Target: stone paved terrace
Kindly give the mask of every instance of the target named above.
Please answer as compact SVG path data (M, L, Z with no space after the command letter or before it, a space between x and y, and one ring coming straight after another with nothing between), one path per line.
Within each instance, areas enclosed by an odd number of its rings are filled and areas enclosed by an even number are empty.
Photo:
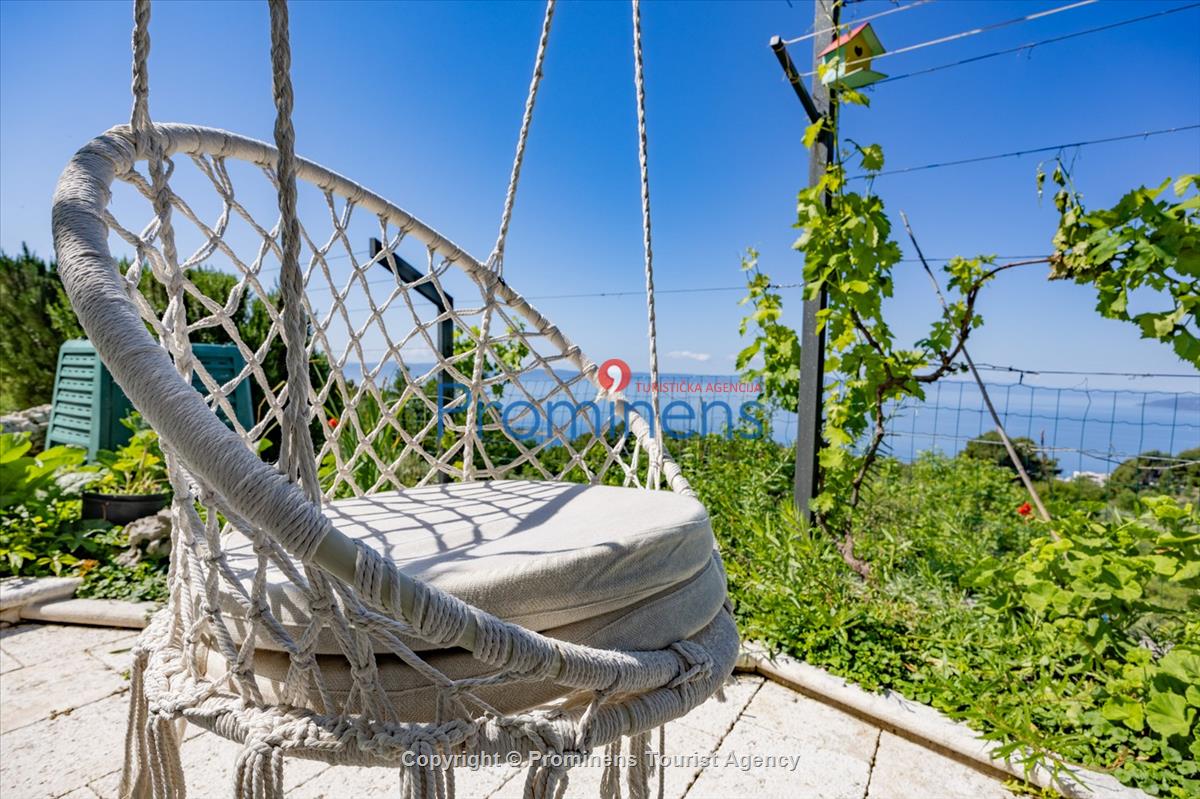
M727 690L727 702L711 701L667 728L667 757L666 796L675 799L728 799L738 797L804 799L999 799L1012 796L1000 780L758 676L740 675ZM127 662L135 634L124 629L24 623L0 630L0 798L5 799L109 799L116 796L127 702ZM387 768L332 768L312 761L288 760L285 771L287 795L296 799L365 799L398 795L398 772ZM229 797L237 745L190 727L182 749L189 797ZM521 797L524 770L511 767L455 771L460 799ZM567 797L594 797L598 794L599 767L574 769ZM772 756L783 765L760 765Z

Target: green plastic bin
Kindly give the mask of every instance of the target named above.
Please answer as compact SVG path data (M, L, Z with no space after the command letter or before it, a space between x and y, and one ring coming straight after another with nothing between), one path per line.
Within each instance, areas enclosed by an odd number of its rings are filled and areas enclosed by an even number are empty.
M121 422L133 409L131 404L100 359L90 340L69 340L60 347L53 393L51 417L47 434L47 446L68 445L86 449L88 459L93 461L98 450L113 450L127 442L132 434ZM223 384L232 379L244 367L244 360L234 345L194 344L194 354L216 381ZM229 399L239 423L247 429L253 425L253 412L249 380L242 380ZM198 376L193 376L193 384L200 393L206 393Z

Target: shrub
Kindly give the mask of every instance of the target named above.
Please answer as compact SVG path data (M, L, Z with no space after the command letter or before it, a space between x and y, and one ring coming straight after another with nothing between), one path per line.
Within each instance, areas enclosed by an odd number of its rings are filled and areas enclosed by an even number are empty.
M1052 479L1060 470L1055 459L1042 455L1038 450L1036 443L1027 437L1019 437L1009 439L1031 481ZM1010 470L1015 474L1016 470L998 432L992 429L969 441L961 454L965 457L986 461Z
M23 244L21 253L14 257L0 251L0 305L6 312L5 329L0 338L0 411L19 409L46 403L51 400L57 353L65 340L83 335L62 287L54 261L47 262L35 256Z
M0 576L60 574L71 570L84 560L99 557L107 557L118 543L108 533L108 525L83 523L79 519L78 491L81 485L94 477L94 471L82 467L84 451L59 445L32 457L28 434L0 433Z
M1061 755L1110 768L1118 778L1155 794L1193 795L1200 790L1200 740L1196 724L1200 707L1200 624L1195 619L1200 607L1200 516L1192 505L1181 505L1167 496L1143 499L1147 512L1141 517L1102 521L1079 511L1055 523L1056 536L1038 537L1018 559L1005 563L988 558L963 581L987 598L986 608L996 623L1015 628L1031 658L1003 683L1012 716L1017 694L1025 705L1018 718L1031 718L1036 729L1053 729L1055 750ZM1037 672L1035 686L1050 690L1022 691L1034 668Z

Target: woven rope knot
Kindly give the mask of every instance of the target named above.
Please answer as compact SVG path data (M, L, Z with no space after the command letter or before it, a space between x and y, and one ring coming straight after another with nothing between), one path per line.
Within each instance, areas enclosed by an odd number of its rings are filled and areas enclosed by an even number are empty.
M364 685L371 684L375 679L377 671L375 665L374 660L371 659L365 662L351 663L350 668L351 675L354 681Z
M303 671L312 670L316 665L316 657L314 651L290 649L289 652L289 658L291 666L296 669Z
M329 613L333 607L333 600L330 595L322 593L318 595L309 597L308 606L311 612L316 615L324 615Z
M263 618L271 615L271 609L265 598L261 597L254 597L247 608L246 613L247 617L253 621L257 621Z
M670 648L679 658L682 664L681 671L668 685L669 688L675 688L685 683L707 678L712 672L712 659L708 651L696 643L687 640L674 643Z

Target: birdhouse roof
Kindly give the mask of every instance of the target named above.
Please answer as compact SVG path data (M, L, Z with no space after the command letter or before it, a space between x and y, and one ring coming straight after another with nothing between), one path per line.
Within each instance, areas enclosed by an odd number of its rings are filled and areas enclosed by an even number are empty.
M864 23L838 38L822 51L818 57L823 57L842 47L861 35L864 37L864 42L874 54L880 54L885 50L871 27L870 23Z

